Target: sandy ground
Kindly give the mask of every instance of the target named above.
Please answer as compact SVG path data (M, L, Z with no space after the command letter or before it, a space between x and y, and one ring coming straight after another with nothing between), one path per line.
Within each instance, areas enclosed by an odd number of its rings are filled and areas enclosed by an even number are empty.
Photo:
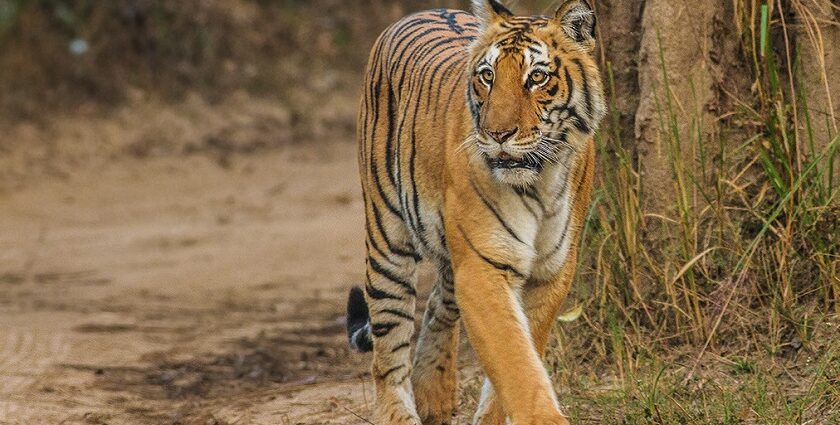
M313 146L295 145L234 158L224 167L204 155L189 155L144 159L123 158L58 178L45 177L21 187L0 191L0 424L363 424L373 398L366 355L350 353L345 342L343 316L346 290L363 279L363 211L356 178L355 148L351 142Z

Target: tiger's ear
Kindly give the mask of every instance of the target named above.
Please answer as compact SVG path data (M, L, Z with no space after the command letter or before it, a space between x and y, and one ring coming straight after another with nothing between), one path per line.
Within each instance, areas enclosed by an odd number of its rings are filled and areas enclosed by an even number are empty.
M555 15L555 19L570 38L576 42L585 46L589 50L593 50L595 46L595 38L596 18L593 10L586 0L566 0L558 9Z
M472 5L473 13L481 20L483 25L485 26L506 18L512 17L514 14L497 0L472 0Z

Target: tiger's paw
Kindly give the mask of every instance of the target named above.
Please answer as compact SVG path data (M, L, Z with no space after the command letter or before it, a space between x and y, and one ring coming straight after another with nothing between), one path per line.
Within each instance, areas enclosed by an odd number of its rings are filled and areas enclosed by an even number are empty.
M438 376L434 379L425 380L423 379L415 379L414 386L414 391L418 413L421 418L424 425L446 425L452 423L452 418L454 414L457 401L457 382L453 373L453 376Z
M566 417L562 415L554 414L555 415L541 416L536 416L532 419L527 421L519 422L512 422L516 425L570 425L570 423Z
M476 425L506 425L507 421L506 417L502 415L492 414L485 414L475 418L473 424Z
M452 411L440 413L433 413L420 411L420 416L421 416L423 425L451 425L453 418L453 413Z
M435 405L426 405L418 400L418 412L422 420L423 425L447 425L451 424L454 413L454 402L444 402L443 404Z
M374 417L377 424L400 425L423 425L417 414L413 395L410 387L407 386L383 387L382 391L378 391Z
M376 421L374 422L378 424L401 425L423 425L423 423L417 415L405 408L394 408L395 406L389 407L378 407L375 415Z

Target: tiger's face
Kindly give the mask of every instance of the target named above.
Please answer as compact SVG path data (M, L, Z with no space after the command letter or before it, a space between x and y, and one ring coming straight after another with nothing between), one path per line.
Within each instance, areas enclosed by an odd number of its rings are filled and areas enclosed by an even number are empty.
M495 0L474 0L475 13L482 19L483 29L473 47L469 72L468 102L475 130L468 143L474 143L477 151L497 179L513 185L526 186L537 181L544 166L564 161L563 151L574 150L594 133L605 112L605 103L600 75L593 55L595 19L591 8L583 0L567 0L557 11L554 17L535 16L523 17L515 16Z

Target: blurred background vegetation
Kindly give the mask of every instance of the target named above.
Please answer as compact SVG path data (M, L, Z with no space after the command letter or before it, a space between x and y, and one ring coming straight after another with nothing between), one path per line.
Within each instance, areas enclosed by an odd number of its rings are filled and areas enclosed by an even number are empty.
M356 13L366 2L322 2L316 7L305 1L214 1L192 0L178 1L132 0L102 1L30 0L3 0L0 4L0 86L4 114L35 120L45 109L71 110L85 102L112 105L135 93L145 93L170 101L182 99L188 92L197 92L215 102L241 89L270 99L287 100L300 88L324 94L347 82L344 75L351 71L355 79L365 58L353 46L364 46L388 17L375 18L382 8L372 8L371 19L359 19Z
M605 423L840 423L840 211L838 207L838 103L832 97L840 88L840 6L830 0L730 0L710 3L675 0L601 0L594 2L600 21L598 56L610 88L611 112L599 135L599 178L586 228L574 300L584 312L576 321L558 327L548 363L562 384L558 386L576 419L600 415ZM269 114L251 126L246 146L275 147L284 143L337 139L352 142L360 80L370 44L386 25L410 11L443 6L467 8L467 1L329 0L112 0L0 0L0 125L11 129L25 121L49 128L55 116L103 117L126 105L200 103L203 107L258 102L243 114ZM240 127L229 125L176 152L235 143ZM138 156L174 150L146 148L149 138L160 139L154 132L138 134L127 150ZM517 11L550 12L556 1L515 1ZM477 398L478 380L467 384L467 393Z
M307 98L342 91L358 92L358 81L367 58L366 50L381 30L391 22L412 11L435 7L468 8L468 1L320 0L259 0L237 1L198 0L171 1L157 0L1 0L0 5L0 99L4 115L30 119L36 118L47 108L72 108L89 101L111 104L125 99L132 91L143 90L167 100L180 100L186 93L197 91L215 101L237 90L244 90L256 95L286 101L305 90ZM551 1L528 1L521 5L530 9L545 9Z

